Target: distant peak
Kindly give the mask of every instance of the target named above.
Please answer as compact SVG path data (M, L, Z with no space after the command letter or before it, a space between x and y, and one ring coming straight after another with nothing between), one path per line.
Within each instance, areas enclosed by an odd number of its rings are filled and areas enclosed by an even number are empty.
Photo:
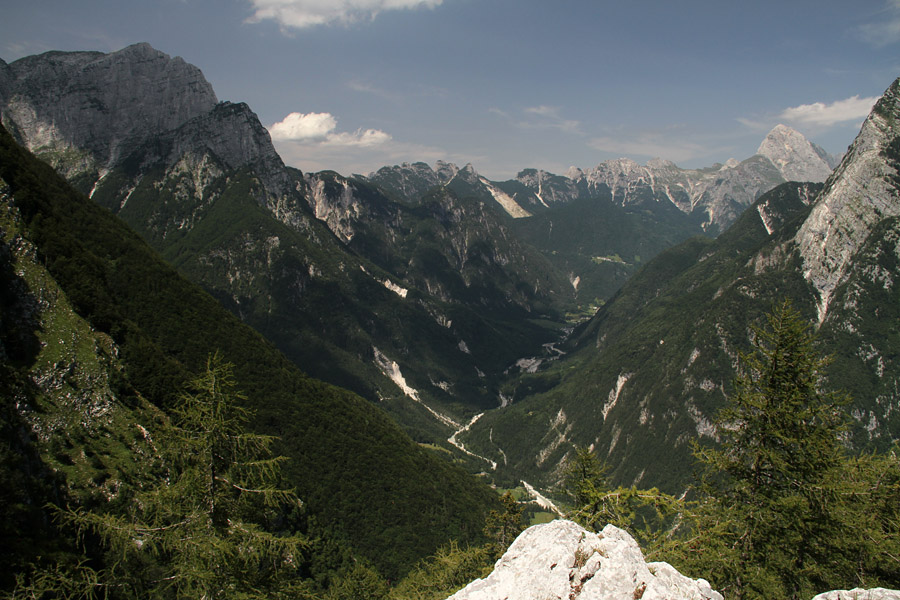
M799 132L783 124L778 124L768 133L758 148L757 153L766 156L775 148L780 148L787 144L794 146L799 145L809 145L809 141Z
M784 178L791 181L823 181L830 175L832 167L826 159L827 153L815 146L801 133L783 124L779 124L772 129L759 146L757 154L769 159L779 170Z
M657 157L649 160L646 164L646 166L655 169L666 169L677 168L677 165L673 161Z

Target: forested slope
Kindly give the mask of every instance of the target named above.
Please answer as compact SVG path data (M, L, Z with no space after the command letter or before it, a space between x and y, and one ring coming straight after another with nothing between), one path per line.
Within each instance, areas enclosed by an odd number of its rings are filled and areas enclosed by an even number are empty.
M446 540L479 538L486 510L496 501L493 492L463 472L417 446L379 408L346 391L309 378L275 350L273 346L158 258L151 248L110 213L71 189L54 171L19 148L5 130L0 133L0 176L8 185L23 233L77 311L95 330L109 335L124 366L122 389L129 388L165 412L191 373L199 372L212 351L234 365L238 388L244 391L255 414L252 430L281 437L275 452L290 457L284 472L317 522L342 537L390 577L403 572ZM27 372L29 364L16 365L18 374Z

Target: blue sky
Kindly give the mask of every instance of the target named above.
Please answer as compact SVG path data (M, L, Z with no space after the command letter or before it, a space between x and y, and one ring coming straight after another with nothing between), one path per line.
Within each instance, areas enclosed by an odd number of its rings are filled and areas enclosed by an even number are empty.
M0 0L0 57L7 61L49 50L115 50L140 41L199 66L222 101L247 102L269 129L284 161L307 171L332 169L348 175L406 161L471 163L490 179L507 179L529 166L562 174L569 166L591 167L606 159L626 156L642 162L659 155L687 168L750 157L768 130L779 122L790 125L833 154L845 151L872 103L900 74L900 0L661 1L541 0L32 0L28 2Z

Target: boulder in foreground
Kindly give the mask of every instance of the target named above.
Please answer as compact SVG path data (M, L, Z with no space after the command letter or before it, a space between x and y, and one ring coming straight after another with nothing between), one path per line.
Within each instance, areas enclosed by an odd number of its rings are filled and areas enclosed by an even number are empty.
M646 563L636 541L626 532L610 524L599 533L593 533L570 521L557 520L550 523L532 526L520 535L496 564L494 570L487 578L476 580L447 600L531 600L535 598L559 600L614 600L624 599L661 600L722 600L722 595L712 589L706 580L687 578L666 562Z

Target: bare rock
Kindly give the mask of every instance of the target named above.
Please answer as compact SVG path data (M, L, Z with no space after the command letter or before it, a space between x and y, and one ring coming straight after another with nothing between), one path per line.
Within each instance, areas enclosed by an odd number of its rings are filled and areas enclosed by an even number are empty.
M846 590L830 591L816 596L811 600L900 600L900 591L881 588L865 589L856 588L852 590Z
M666 562L646 563L636 541L624 531L609 524L597 535L570 521L557 520L550 523L533 526L521 534L497 563L494 570L486 579L474 581L447 600L531 600L537 598L549 600L617 600L621 599L664 600L722 600L722 596L713 590L705 580L687 578Z

